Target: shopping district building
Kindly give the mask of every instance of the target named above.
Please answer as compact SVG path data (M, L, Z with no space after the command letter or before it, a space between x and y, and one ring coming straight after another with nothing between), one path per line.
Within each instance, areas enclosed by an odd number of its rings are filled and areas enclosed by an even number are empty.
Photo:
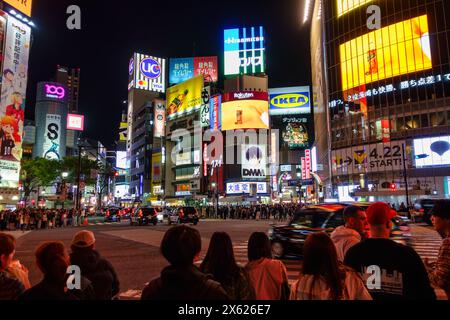
M326 198L345 200L379 200L391 203L412 202L417 198L430 197L449 198L450 154L450 73L449 56L450 21L444 16L450 5L449 1L364 1L352 2L340 1L311 1L308 20L311 25L311 41L312 87L314 94L315 128L327 128L328 135L316 136L315 144L318 158L318 174L323 182ZM378 29L369 30L367 8L375 4L381 11L381 23Z

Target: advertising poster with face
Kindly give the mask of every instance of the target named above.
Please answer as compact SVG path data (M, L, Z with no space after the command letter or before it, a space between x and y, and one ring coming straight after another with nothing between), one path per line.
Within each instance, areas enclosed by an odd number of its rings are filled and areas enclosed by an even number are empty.
M7 22L6 36L4 43L4 49L2 75L2 81L0 101L0 173L1 178L0 182L0 186L4 187L17 188L19 179L20 163L22 156L22 146L25 100L26 92L31 30L28 26L9 15Z

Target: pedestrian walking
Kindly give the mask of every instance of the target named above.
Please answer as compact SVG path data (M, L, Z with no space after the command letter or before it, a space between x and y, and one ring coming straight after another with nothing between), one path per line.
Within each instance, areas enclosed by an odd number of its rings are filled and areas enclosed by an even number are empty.
M433 224L436 230L443 239L443 241L439 251L438 260L434 263L429 263L426 258L425 263L429 272L429 277L432 284L437 287L445 291L448 298L450 301L450 200L437 200L431 212Z
M230 299L239 301L244 300L255 300L255 293L250 281L249 276L245 269L237 264L234 255L232 243L230 236L224 232L215 232L211 238L207 254L200 267L200 271L206 274L211 274L214 280L220 283Z
M385 203L379 202L371 205L366 212L371 234L370 238L363 241L349 249L344 260L345 265L350 267L357 271L362 275L363 279L367 279L373 273L372 269L374 265L378 268L380 277L379 282L380 286L367 286L369 292L374 300L435 300L436 296L434 291L431 286L426 269L419 255L410 247L397 243L390 239L392 227L392 218L397 214Z
M248 258L249 262L246 267L247 272L248 272L255 291L256 300L288 300L290 291L288 281L286 268L281 261L272 259L270 241L265 233L260 232L256 232L251 235L248 244Z
M182 225L171 228L165 234L161 243L160 249L162 254L171 265L162 270L160 277L151 281L144 289L141 298L143 300L165 300L186 301L199 300L197 301L214 300L227 300L228 296L220 284L201 272L194 264L201 252L201 238L198 230Z
M95 248L96 239L94 235L91 231L83 230L75 234L72 241L70 258L71 264L79 266L83 276L90 280L95 293L95 300L110 300L119 293L120 285L117 274L112 264L107 259L103 258Z
M308 236L303 249L303 260L299 277L292 287L290 299L293 300L373 300L365 287L362 279L358 273L345 266L339 261L336 249L332 241L328 235L324 233L316 233Z

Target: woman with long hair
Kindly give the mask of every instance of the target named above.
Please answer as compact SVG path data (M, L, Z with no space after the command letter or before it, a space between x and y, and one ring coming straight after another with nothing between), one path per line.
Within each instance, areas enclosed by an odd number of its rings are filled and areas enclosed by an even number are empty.
M203 273L212 275L214 280L220 283L228 295L231 300L252 300L255 298L254 291L247 272L240 266L236 262L233 250L232 242L230 236L224 232L215 232L211 239L207 254L200 267L200 269Z
M330 237L325 233L315 233L308 236L303 249L303 262L300 273L299 279L293 284L291 292L291 300L372 300L360 276L354 271L339 262L336 249Z
M246 267L246 269L250 276L251 282L255 290L256 300L288 300L289 296L289 287L286 268L282 262L278 260L272 259L272 254L270 241L267 235L262 232L255 232L250 237L248 245L248 258L249 262Z

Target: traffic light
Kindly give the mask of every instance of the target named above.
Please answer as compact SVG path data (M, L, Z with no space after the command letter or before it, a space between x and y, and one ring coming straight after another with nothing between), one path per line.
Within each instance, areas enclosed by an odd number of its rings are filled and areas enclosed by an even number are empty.
M391 191L396 191L396 184L395 183L391 183L390 186Z
M120 175L118 171L115 171L114 174L115 177L118 177Z

